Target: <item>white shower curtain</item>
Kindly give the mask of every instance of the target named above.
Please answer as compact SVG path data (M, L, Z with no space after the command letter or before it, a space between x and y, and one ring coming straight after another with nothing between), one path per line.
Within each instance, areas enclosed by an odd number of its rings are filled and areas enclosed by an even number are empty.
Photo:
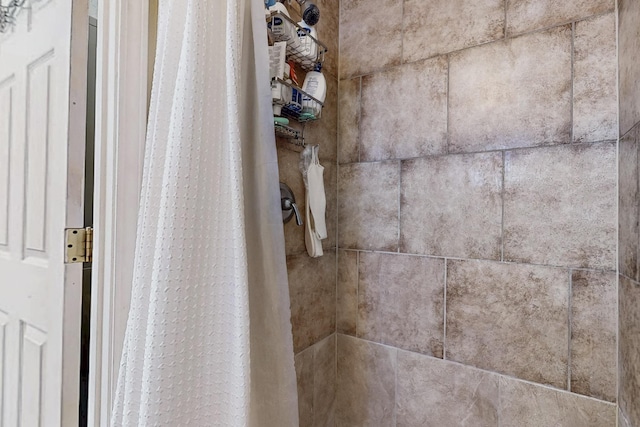
M148 130L132 299L112 418L112 426L217 426L282 427L297 426L297 400L276 154L273 132L263 0L160 0L158 41Z

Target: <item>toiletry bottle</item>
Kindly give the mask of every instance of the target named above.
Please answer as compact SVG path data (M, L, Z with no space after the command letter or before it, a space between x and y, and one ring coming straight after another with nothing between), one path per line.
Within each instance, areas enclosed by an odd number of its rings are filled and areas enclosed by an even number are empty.
M285 61L286 53L286 42L275 42L273 46L269 46L271 86L274 115L280 115L281 106L288 101L290 94L284 89L288 87L277 81L276 79L282 79L286 78L286 65Z
M292 23L287 21L283 16L289 18L290 15L285 5L279 1L268 8L269 12L280 12L281 16L275 15L268 25L275 40L287 42L289 48L295 50L299 49L299 41L296 28Z
M301 56L310 61L315 61L317 58L317 45L314 40L309 37L309 35L317 40L317 31L314 27L310 26L304 21L301 21L297 24L302 28L299 28L297 32L298 38L300 45L299 51Z
M282 17L275 15L268 25L273 35L279 40L281 36L282 37L286 37L288 34L288 26L286 21ZM284 4L279 2L277 2L268 8L269 12L279 12L286 17L290 16L288 11Z
M314 71L308 72L305 78L302 89L306 93L322 103L324 103L327 91L326 80L321 71L322 65L321 63L317 63L314 68ZM319 117L322 107L319 103L308 97L303 97L303 111L306 113L313 114L316 118Z

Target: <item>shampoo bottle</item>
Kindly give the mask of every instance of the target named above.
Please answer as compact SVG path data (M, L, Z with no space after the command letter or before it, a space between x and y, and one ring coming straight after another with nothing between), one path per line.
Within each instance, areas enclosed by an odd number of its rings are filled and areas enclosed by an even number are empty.
M308 72L305 78L302 89L303 91L317 100L321 103L324 103L327 91L326 80L321 71L322 65L319 63L315 66L314 71ZM302 103L304 112L311 114L317 118L321 114L322 105L308 97L303 97Z
M302 56L311 61L315 61L317 58L317 45L314 40L309 37L309 35L317 40L317 31L314 27L310 26L304 21L301 21L297 24L302 28L297 31L298 38L300 45L300 52Z
M290 15L285 5L279 1L268 8L269 12L280 12L281 16L274 16L270 23L268 25L272 33L276 40L286 42L292 49L299 49L299 39L297 35L297 31L295 25L283 18L282 15L289 19Z
M286 38L288 34L288 26L285 20L280 17L276 15L271 21L268 25L270 29L274 36L276 36L279 41L282 37ZM284 4L277 2L268 8L269 12L279 12L286 17L290 16L288 11Z

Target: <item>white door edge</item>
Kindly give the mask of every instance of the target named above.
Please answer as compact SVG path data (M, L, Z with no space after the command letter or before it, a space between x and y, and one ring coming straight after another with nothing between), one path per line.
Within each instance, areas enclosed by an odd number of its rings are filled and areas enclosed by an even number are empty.
M103 0L99 5L97 46L95 168L94 195L94 245L92 275L90 368L88 422L90 426L109 427L111 411L128 312L135 247L137 218L143 164L147 117L148 81L148 38L149 6L147 1Z
M86 0L66 1L41 0L26 3L7 32L0 35L0 132L2 187L0 201L4 215L0 222L3 233L0 260L0 425L25 425L70 426L78 424L79 409L82 264L64 264L64 228L84 226L84 178L88 9Z

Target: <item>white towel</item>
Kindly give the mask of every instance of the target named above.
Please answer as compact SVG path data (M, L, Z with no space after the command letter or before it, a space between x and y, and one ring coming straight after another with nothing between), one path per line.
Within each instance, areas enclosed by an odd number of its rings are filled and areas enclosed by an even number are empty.
M305 244L308 254L312 257L318 257L323 255L322 245L321 240L327 238L326 221L325 215L326 209L326 199L323 178L324 167L319 162L318 156L319 146L310 147L310 150L306 148L302 155L304 160L309 160L304 158L310 154L310 160L305 172L304 170L306 192L305 197L305 216L306 220L305 233Z

